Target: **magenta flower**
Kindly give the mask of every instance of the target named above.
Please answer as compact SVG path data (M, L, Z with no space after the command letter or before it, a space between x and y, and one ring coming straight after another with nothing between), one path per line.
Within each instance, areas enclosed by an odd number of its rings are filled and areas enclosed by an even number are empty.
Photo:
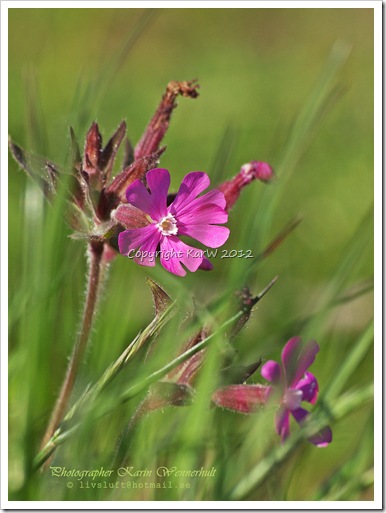
M211 248L216 248L224 244L229 236L229 228L215 225L226 223L229 217L225 211L226 203L223 193L217 190L211 191L199 197L196 197L210 185L208 174L201 172L193 172L186 175L181 184L176 196L170 205L167 204L168 191L170 184L170 173L165 169L156 168L147 172L146 179L150 192L140 180L136 180L127 188L126 197L129 205L121 205L114 217L128 229L119 234L118 243L120 253L133 258L140 265L155 266L155 257L159 255L162 266L170 272L179 276L185 276L186 272L182 265L192 272L196 271L200 266L208 267L207 260L204 256L204 251L190 246L180 240L179 236L189 236ZM124 220L129 217L137 220L133 226Z
M275 415L275 425L276 431L281 437L283 442L289 435L289 426L290 412L299 424L303 423L309 414L309 412L301 407L302 400L314 404L316 403L318 392L318 384L314 375L307 371L315 359L316 354L319 350L318 344L314 341L310 341L304 344L299 336L289 339L282 352L282 367L276 362L271 360L266 362L261 369L262 376L268 381L272 383L272 392L276 390L280 392L281 396L280 406ZM319 447L326 447L332 440L332 433L330 427L325 427L318 433L307 440Z

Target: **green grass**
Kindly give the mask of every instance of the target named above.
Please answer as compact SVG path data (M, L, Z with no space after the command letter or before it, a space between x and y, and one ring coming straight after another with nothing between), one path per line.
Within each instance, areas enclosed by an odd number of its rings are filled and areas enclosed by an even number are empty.
M254 183L244 190L230 217L231 236L224 249L253 250L254 260L215 258L212 273L192 273L182 279L167 273L159 264L151 270L119 257L112 263L101 300L86 359L76 385L72 404L99 378L155 316L147 276L162 286L176 303L175 316L158 331L149 359L143 347L98 396L98 401L86 405L79 425L56 451L53 465L79 469L112 468L116 442L140 403L152 375L170 363L193 331L204 322L216 330L237 313L232 293L247 284L255 295L279 274L278 281L257 306L244 330L229 344L223 330L209 340L208 355L198 383L193 406L166 407L143 418L127 441L127 465L140 469L216 467L215 476L202 478L172 477L172 488L81 488L75 479L54 477L31 471L79 326L85 292L85 243L68 238L71 232L64 221L66 192L64 188L50 207L37 188L9 159L9 478L10 500L188 501L373 500L373 357L372 353L373 199L373 38L372 9L163 9L146 12L128 9L11 9L9 23L9 132L15 142L66 166L70 148L69 125L81 141L93 119L99 122L105 141L121 120L126 119L131 140L136 143L170 80L200 79L201 93L197 100L180 99L166 138L168 148L160 163L171 171L173 189L187 172L198 169L209 172L214 186L234 175L245 161L266 159L276 168L277 180L269 185ZM221 383L220 368L225 361L244 365L261 358L278 360L285 341L296 334L317 340L321 349L311 370L319 380L320 397L313 413L314 424L302 430L292 426L293 435L283 447L274 432L272 408L247 416L208 407L210 391ZM305 440L308 430L329 422L335 439L327 449L317 449ZM268 259L256 257L297 214L303 220ZM143 483L146 478L125 477L122 482ZM264 382L257 371L250 382Z

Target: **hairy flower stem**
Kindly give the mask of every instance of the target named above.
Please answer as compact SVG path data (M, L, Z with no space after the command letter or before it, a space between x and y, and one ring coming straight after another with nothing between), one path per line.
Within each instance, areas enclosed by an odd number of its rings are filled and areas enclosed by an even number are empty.
M89 259L88 263L89 269L86 297L80 332L77 337L62 386L54 407L50 420L42 441L41 447L44 447L51 438L62 420L68 405L77 375L80 366L83 360L92 326L97 304L102 278L104 267L102 262L103 248L103 243L97 242L90 242L88 247Z

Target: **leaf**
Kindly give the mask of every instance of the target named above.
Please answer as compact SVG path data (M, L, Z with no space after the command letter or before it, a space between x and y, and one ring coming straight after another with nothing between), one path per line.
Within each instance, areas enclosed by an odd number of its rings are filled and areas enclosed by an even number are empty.
M171 306L172 302L171 298L168 295L158 284L148 277L146 280L151 290L153 301L155 308L156 317L160 316Z
M302 220L300 217L296 217L290 221L280 232L268 245L261 253L256 259L262 259L267 257L277 249L278 247L291 232L299 225Z

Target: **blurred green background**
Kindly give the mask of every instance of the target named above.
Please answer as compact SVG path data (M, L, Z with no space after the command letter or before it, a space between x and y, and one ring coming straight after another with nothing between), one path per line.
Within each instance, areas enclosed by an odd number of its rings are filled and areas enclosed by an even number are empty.
M244 190L230 217L231 236L224 248L251 250L256 257L289 221L299 214L303 221L271 256L249 270L250 260L216 258L213 272L190 274L181 280L168 274L159 264L152 271L119 257L111 266L89 352L77 392L96 379L152 317L153 308L144 277L150 275L183 304L194 299L200 305L246 285L256 294L276 275L280 277L237 340L236 358L242 363L278 357L287 338L297 334L316 339L322 348L313 367L322 392L354 348L354 344L373 316L373 299L370 291L373 273L373 9L360 9L64 9L9 9L9 135L21 146L65 166L69 151L69 126L73 126L81 142L92 120L98 121L105 142L122 119L126 119L130 140L136 144L170 80L199 79L200 93L198 100L180 99L165 140L168 148L160 163L171 171L174 189L187 172L200 169L210 174L214 185L232 177L246 161L267 160L277 171L277 180L268 186L257 182ZM66 489L63 482L30 482L25 475L29 459L35 454L67 362L79 321L84 290L85 250L82 241L72 241L59 209L45 206L29 180L10 158L9 181L10 398L10 489L18 500L226 500L228 491L277 443L271 418L209 411L208 432L196 426L195 449L208 463L216 461L221 470L217 484L169 492L118 491L113 495ZM333 424L334 444L321 451L304 442L268 479L242 499L259 500L330 500L337 486L339 500L372 499L371 485L362 486L360 476L372 466L372 408L368 403ZM195 426L185 408L155 413L140 433L135 450L142 463L181 453L183 426ZM96 469L113 447L115 438L136 407L131 405L68 444L59 460L70 466ZM353 373L346 388L367 384L373 380L373 362L370 350ZM172 358L182 340L170 333L164 351ZM325 481L345 463L349 466L329 484ZM353 300L338 302L349 295ZM140 365L132 374L140 375Z

